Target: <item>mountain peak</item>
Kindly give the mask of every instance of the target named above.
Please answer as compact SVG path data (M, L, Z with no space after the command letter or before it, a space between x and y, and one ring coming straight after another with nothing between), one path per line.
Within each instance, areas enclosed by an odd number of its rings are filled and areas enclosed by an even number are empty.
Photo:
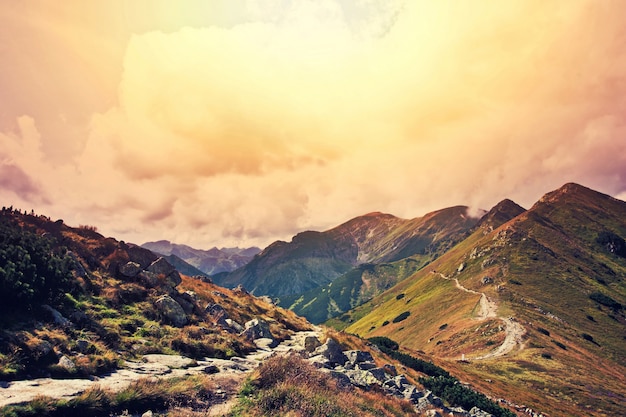
M476 227L491 230L495 229L526 211L525 209L509 199L504 199L497 204L481 218Z

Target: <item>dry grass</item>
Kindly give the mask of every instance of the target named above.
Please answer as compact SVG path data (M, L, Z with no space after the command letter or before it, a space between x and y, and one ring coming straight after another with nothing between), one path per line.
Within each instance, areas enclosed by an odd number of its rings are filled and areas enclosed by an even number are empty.
M265 362L242 388L240 403L229 415L233 417L245 416L256 417L272 416L315 417L337 417L378 416L382 417L419 416L409 402L391 397L374 390L366 392L350 387L344 388L338 386L337 381L328 375L321 372L297 355L293 354L288 356L276 356Z

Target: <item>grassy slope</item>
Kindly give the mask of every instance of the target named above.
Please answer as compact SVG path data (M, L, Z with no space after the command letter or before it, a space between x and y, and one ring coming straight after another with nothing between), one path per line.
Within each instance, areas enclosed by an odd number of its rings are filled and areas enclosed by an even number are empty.
M626 305L626 260L605 251L596 241L599 232L607 230L626 237L626 204L576 186L570 186L548 195L530 211L488 234L480 230L422 271L349 314L354 322L346 330L364 336L384 335L399 341L407 348L424 351L461 376L492 395L512 399L553 415L615 415L622 411L626 400L624 333L626 320L623 310L612 310L590 299L590 293L601 292ZM499 315L513 315L527 330L524 349L494 360L457 363L460 354L485 352L497 345L503 337L496 321L479 322L471 319L479 297L459 291L452 282L441 279L439 273L457 277L465 287L484 292L499 303ZM410 311L410 317L400 323L381 325L403 311ZM484 276L490 277L494 283L482 286ZM463 263L465 268L458 273L458 266ZM592 336L592 341L585 339L583 335ZM398 301L399 294L406 294Z

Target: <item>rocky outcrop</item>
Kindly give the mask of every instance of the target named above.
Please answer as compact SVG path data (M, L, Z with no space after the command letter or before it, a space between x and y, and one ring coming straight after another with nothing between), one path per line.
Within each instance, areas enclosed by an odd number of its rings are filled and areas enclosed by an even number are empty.
M189 321L181 305L168 295L164 295L156 300L155 305L164 321L168 322L176 327L182 327Z
M141 266L140 264L135 262L130 261L125 264L119 266L119 272L122 276L130 278L133 278L137 276L142 270Z
M277 343L275 339L270 330L269 323L259 318L255 318L245 323L245 327L241 334L248 339L253 341L259 339L270 339L271 341L269 344L270 347L274 347Z

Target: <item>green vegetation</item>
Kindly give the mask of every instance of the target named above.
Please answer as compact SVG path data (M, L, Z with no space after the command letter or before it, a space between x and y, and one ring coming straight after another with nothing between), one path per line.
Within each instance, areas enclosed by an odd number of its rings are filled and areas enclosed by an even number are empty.
M469 410L475 406L497 417L515 417L514 413L497 405L483 394L475 391L461 384L456 378L448 376L435 376L437 377L420 378L419 381L424 387L430 390L435 394L454 406L459 406Z
M393 323L397 323L402 321L409 317L410 316L410 312L409 311L405 311L397 316L392 320Z
M57 305L63 298L65 293L73 290L73 279L70 269L72 265L72 259L66 255L66 249L57 245L54 238L41 236L32 231L20 228L11 218L14 214L4 209L0 215L0 311L30 310L43 304Z
M600 292L594 292L589 295L589 298L603 305L612 309L617 310L621 309L623 306L618 302L612 298Z

